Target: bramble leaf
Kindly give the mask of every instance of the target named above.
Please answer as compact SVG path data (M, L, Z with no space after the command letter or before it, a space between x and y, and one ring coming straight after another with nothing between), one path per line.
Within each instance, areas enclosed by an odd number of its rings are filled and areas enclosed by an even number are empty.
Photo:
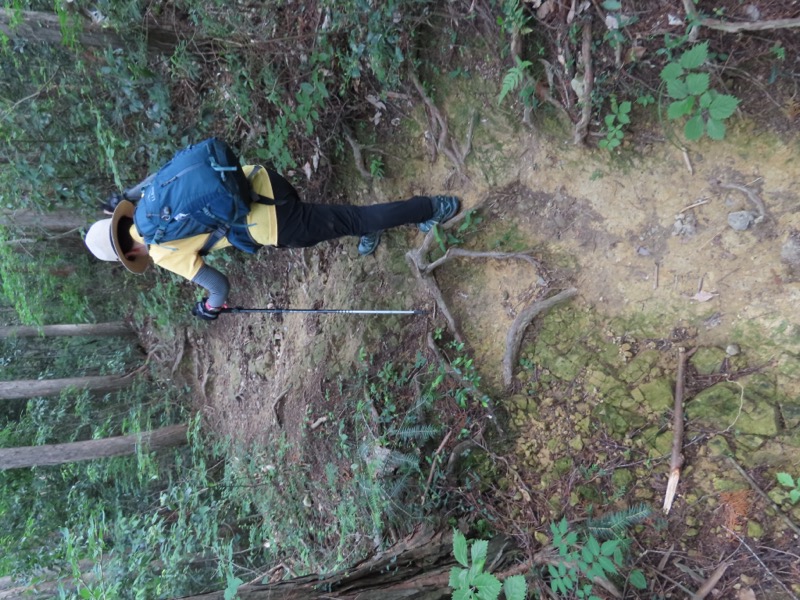
M527 596L527 586L525 578L523 575L517 575L506 578L503 584L503 589L506 599L507 600L525 600Z
M477 589L477 598L480 600L496 600L499 596L502 586L501 582L491 573L482 573L474 579L473 584Z
M684 134L688 140L694 141L699 140L702 136L705 128L705 124L701 115L697 114L685 124L684 130Z
M693 95L698 96L707 91L709 87L709 75L706 73L691 73L686 76L686 81L688 92Z
M488 541L484 540L476 540L472 542L471 553L473 569L477 571L482 571L486 559L488 547Z
M676 99L682 99L686 98L689 93L688 88L685 81L681 79L675 79L667 81L667 92L670 97Z
M679 59L680 64L685 70L697 69L705 62L708 56L708 42L704 42L684 52Z
M457 530L455 530L453 536L453 546L454 556L459 564L465 567L469 566L467 555L467 542L464 534Z
M739 103L739 99L732 95L718 94L713 99L709 107L709 114L716 119L724 119L730 117L736 109Z
M683 76L684 70L679 63L668 63L662 70L660 76L665 83Z
M712 139L718 141L724 139L726 131L726 125L721 121L713 118L709 118L706 125L708 137Z

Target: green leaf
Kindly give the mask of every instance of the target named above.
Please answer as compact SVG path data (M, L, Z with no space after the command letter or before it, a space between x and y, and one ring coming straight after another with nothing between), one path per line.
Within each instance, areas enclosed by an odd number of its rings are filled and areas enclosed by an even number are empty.
M622 6L620 0L605 0L602 4L603 8L609 11L614 11L621 10Z
M527 594L527 584L524 576L520 575L516 575L506 578L503 584L503 589L506 600L526 600Z
M720 140L724 139L726 131L726 126L722 121L711 118L709 118L707 122L707 133L709 137L714 140Z
M795 488L795 482L793 478L789 473L785 472L779 472L776 476L779 483L783 486L790 488Z
M473 600L474 596L470 588L462 588L460 589L454 590L452 596L452 600Z
M583 547L581 551L582 556L583 560L587 563L589 563L593 562L594 558L594 556L591 551L588 547Z
M669 104L667 114L669 119L674 120L682 117L687 114L686 106L686 102L683 100L677 100Z
M455 529L453 536L453 546L454 556L458 563L465 567L469 567L467 556L467 542L465 536L459 531Z
M630 112L632 108L632 103L629 101L623 101L619 106L619 112L625 114L630 113Z
M701 115L696 115L687 122L684 128L684 134L688 140L695 141L700 139L703 134L705 126L703 119Z
M238 588L245 582L241 579L228 576L227 586L224 592L224 600L231 600L236 597Z
M469 571L458 567L452 567L450 573L448 585L452 588L455 589L466 587L468 587L468 577Z
M614 554L616 550L620 543L620 540L608 540L602 544L601 551L602 556L610 556Z
M642 571L638 569L634 569L630 574L628 581L636 588L640 590L643 590L647 588L647 582L645 577Z
M501 582L491 573L482 573L477 576L473 582L473 586L477 588L477 598L480 600L496 600L499 596L502 586Z
M734 96L730 95L719 94L714 97L709 108L709 112L710 116L716 119L724 119L730 117L736 109L739 103L739 99Z
M693 47L682 54L679 61L681 66L686 70L697 69L705 62L708 56L708 42L704 42Z
M598 562L603 569L608 573L613 574L617 572L617 568L612 561L608 558L604 556L598 557Z
M686 78L686 82L689 93L695 96L699 96L708 90L709 86L709 75L706 73L689 73Z
M678 99L682 99L686 98L689 94L688 87L683 79L674 79L667 82L667 90L668 94L671 98Z
M608 114L604 117L604 121L607 127L613 127L616 116L613 114Z
M588 539L586 547L591 551L592 555L596 556L601 553L601 549L600 545L598 541L595 537L592 536Z
M84 587L80 589L79 594L81 597L87 600L91 599L92 595L91 591L88 588Z
M790 490L789 495L790 500L792 504L797 504L800 499L800 489L792 489L794 490Z
M684 74L684 70L680 64L672 62L666 65L662 70L660 76L664 82L668 82L679 78Z
M559 531L562 535L566 534L566 533L568 529L568 523L565 517L562 517L562 519L559 523L558 527Z
M619 122L624 125L625 125L630 123L630 117L625 113L621 113L617 115Z
M701 95L699 99L699 103L700 107L704 109L708 109L712 102L713 96L711 92L708 91Z
M476 540L472 542L471 553L473 569L479 572L483 570L487 554L488 546L488 541L484 540Z

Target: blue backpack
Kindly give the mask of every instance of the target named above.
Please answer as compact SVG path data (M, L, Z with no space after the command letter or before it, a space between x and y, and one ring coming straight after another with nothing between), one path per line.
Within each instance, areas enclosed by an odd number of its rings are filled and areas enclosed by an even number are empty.
M199 253L204 256L222 238L227 237L232 246L252 254L260 247L252 239L247 231L247 219L253 197L250 185L237 156L227 143L216 138L210 138L180 151L156 173L144 188L134 214L134 224L147 244L158 244L205 234L210 235Z

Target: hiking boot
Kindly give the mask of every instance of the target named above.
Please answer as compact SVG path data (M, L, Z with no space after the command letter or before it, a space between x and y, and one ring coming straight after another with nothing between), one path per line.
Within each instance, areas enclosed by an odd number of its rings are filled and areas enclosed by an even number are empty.
M381 231L370 233L361 236L358 245L358 253L362 256L368 256L374 252L379 244L381 237Z
M431 199L434 210L433 216L428 220L418 224L418 229L424 233L429 232L436 224L445 222L452 218L458 211L460 206L458 198L450 196L433 196Z

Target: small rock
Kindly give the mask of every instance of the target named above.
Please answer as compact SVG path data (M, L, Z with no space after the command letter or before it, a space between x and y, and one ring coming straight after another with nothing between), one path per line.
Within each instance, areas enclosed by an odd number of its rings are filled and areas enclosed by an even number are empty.
M738 211L736 212L729 213L728 218L728 223L735 231L746 231L755 220L755 215L749 211Z
M757 6L749 4L744 7L744 11L748 18L752 21L759 21L761 18L761 13Z
M792 229L789 234L781 249L781 260L793 269L800 268L800 232Z
M735 356L739 354L740 352L740 348L738 344L730 344L726 346L726 354L729 356Z

